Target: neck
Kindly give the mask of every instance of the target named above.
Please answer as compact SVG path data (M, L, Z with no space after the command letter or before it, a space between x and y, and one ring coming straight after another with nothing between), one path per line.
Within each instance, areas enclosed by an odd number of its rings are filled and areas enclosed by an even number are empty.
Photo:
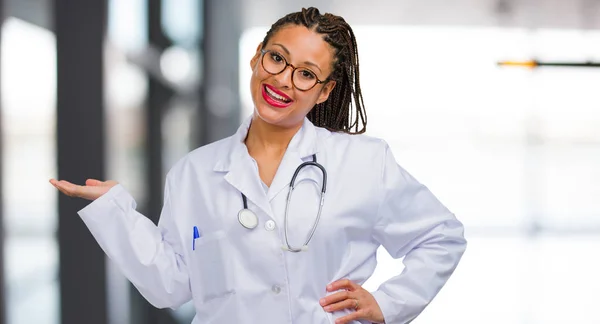
M285 128L272 125L265 122L258 116L254 115L245 141L247 147L250 154L259 153L282 156L293 137L302 126L302 123L296 126L289 128Z

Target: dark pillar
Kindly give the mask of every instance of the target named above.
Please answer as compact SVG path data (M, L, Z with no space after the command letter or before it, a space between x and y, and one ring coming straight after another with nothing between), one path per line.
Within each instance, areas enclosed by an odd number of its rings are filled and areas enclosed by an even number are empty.
M149 89L146 104L146 163L147 167L146 177L147 199L141 207L142 213L152 220L157 225L163 202L163 183L164 179L162 158L163 154L162 145L163 140L162 131L162 122L163 116L173 92L161 83L150 76L148 80ZM131 315L132 322L136 324L171 324L175 322L169 311L156 309L145 300L132 285L131 305L132 309ZM162 52L171 45L170 40L164 35L162 27L162 0L148 0L148 38L150 45Z
M105 31L106 4L104 0L54 0L54 23L56 35L57 57L57 130L58 152L58 177L81 185L88 178L104 179L105 171L103 95L103 43ZM78 211L90 202L79 199L73 199L61 194L58 202L59 208L59 219L58 240L60 252L59 267L61 306L61 322L65 324L77 323L96 324L107 324L107 314L105 264L105 255L77 215Z
M151 77L149 79L149 88L147 102L147 116L146 120L147 140L146 144L147 160L148 165L147 170L147 178L148 198L146 208L149 213L145 214L157 224L163 202L163 180L162 143L163 139L161 130L162 118L166 109L170 99L173 94L173 90L167 88L160 82ZM162 0L148 0L148 35L149 43L162 52L173 44L164 34L161 23L162 7Z
M207 144L231 135L235 132L239 124L240 105L239 94L239 60L238 47L241 34L241 24L242 20L241 9L241 0L204 0L204 28L202 50L204 59L203 64L203 83L200 91L201 95L200 114L200 125L199 140L200 144Z

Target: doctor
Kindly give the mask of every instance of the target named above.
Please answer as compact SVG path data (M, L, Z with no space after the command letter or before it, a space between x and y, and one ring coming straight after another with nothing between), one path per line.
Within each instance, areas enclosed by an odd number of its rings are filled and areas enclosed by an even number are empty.
M176 308L192 299L197 313L193 323L288 323L311 324L342 323L409 323L428 305L453 272L466 247L462 224L435 197L431 192L397 164L388 145L381 140L357 134L365 131L366 119L359 80L359 67L356 43L352 30L343 18L310 8L285 16L275 23L258 46L249 66L253 72L250 82L255 111L233 136L192 151L171 169L166 180L163 207L158 227L136 210L136 202L123 186L114 181L87 180L84 186L52 179L51 183L66 195L94 200L78 213L102 248L148 301L158 308ZM371 293L361 287L376 268L376 251L382 244L394 258L404 257L405 269Z

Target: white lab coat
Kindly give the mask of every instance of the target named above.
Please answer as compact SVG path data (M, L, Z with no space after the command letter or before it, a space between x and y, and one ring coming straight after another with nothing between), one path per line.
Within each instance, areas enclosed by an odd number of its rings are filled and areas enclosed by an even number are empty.
M149 302L159 308L176 308L192 299L197 313L193 323L330 324L351 310L331 314L324 311L317 301L326 295L326 284L345 277L362 285L376 268L376 250L382 244L394 258L404 257L405 270L383 284L373 294L382 310L388 324L409 322L425 308L445 283L457 265L465 249L462 224L421 184L397 164L385 141L366 136L335 133L316 127L306 119L302 127L290 143L270 187L266 188L260 179L256 162L250 156L243 141L252 120L248 119L233 136L191 151L169 171L166 181L163 207L158 227L137 211L134 198L119 184L78 213L102 248ZM306 252L294 253L282 250L285 203L290 181L295 170L304 161L312 160L313 153L328 172L327 191L320 222ZM298 175L289 214L289 241L294 246L302 246L317 214L322 177L315 167L307 167ZM258 216L259 224L254 230L240 226L237 216L243 205L241 192L248 198L248 207ZM199 229L200 238L193 241L193 226ZM274 229L266 224L271 219L276 225Z

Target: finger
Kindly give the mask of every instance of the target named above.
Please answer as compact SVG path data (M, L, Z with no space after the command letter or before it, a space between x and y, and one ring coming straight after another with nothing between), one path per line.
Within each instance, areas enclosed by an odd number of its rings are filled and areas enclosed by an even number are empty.
M330 291L334 291L342 289L346 289L350 291L353 291L357 289L358 285L355 284L355 283L348 279L342 279L332 283L327 286L327 291L332 292Z
M350 323L359 319L364 318L364 313L361 311L357 311L349 314L340 318L336 319L335 324L339 324Z
M350 309L354 310L356 305L356 300L351 298L339 302L325 307L324 306L324 310L328 312L332 312L341 310L346 309Z
M56 186L66 187L64 186L66 185L74 185L74 184L68 181L64 180L55 180L53 179L52 183Z
M66 195L71 197L71 194L63 189L63 188L57 186L56 188L62 193Z
M61 186L58 180L54 179L50 179L50 181L49 182L56 188L61 192L67 194Z
M350 298L349 292L344 290L330 295L323 298L320 301L321 306L325 306L345 300L349 298Z
M69 182L64 180L60 180L57 184L57 188L62 192L70 196L75 197L79 197L81 193L81 186L73 184Z
M65 181L64 180L60 180L60 181L53 178L48 181L54 186L58 188L61 186L61 181Z
M94 200L101 196L108 191L107 187L103 185L89 186L84 186L76 185L64 180L56 181L55 180L50 182L63 193L68 196L82 198L90 200Z
M74 192L70 191L63 186L62 184L58 183L55 186L59 191L67 196L72 197L77 197Z

